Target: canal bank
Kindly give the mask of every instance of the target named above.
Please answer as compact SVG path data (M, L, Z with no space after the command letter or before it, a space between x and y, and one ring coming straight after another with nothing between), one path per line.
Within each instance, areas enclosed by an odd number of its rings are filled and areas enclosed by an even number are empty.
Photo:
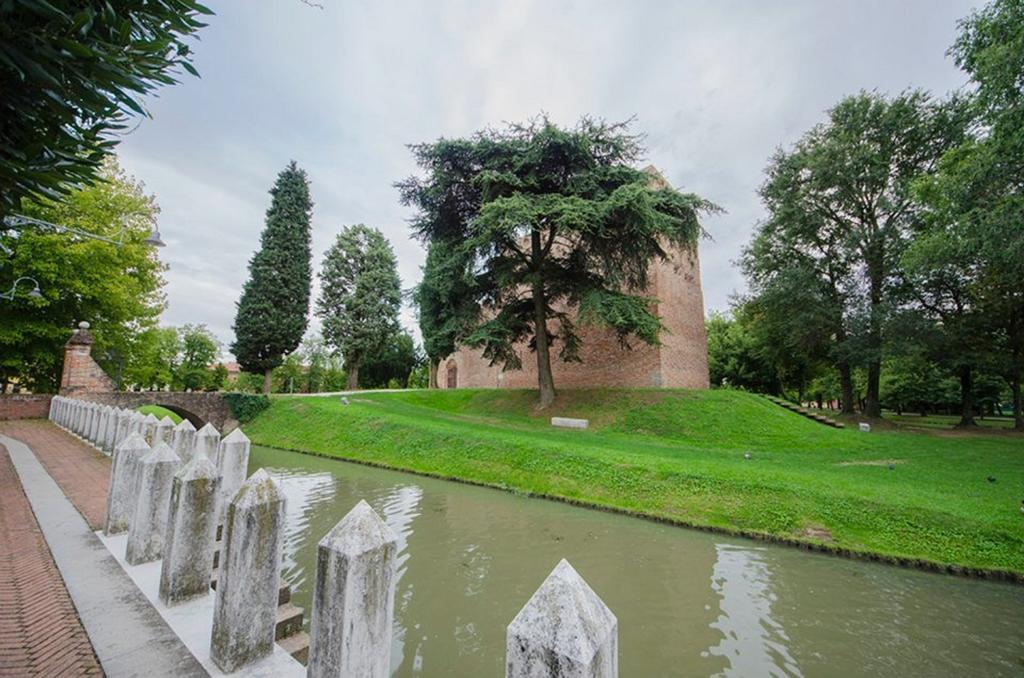
M279 481L289 501L284 574L294 585L300 606L310 597L317 540L360 499L366 499L399 536L399 572L392 665L395 675L500 675L506 626L558 560L567 558L619 618L622 675L709 675L721 672L857 675L932 674L1016 675L1024 664L1024 589L1006 584L951 577L826 556L722 535L692 531L478 487L258 446L251 451L250 470L266 466Z

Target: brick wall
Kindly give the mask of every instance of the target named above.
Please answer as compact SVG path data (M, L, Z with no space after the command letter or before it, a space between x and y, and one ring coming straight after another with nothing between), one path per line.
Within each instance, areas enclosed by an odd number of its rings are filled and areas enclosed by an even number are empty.
M666 261L652 264L649 295L660 300L654 309L667 328L661 336L661 345L652 347L639 340L632 340L630 349L623 349L613 331L595 327L579 327L582 363L566 363L557 358L559 344L554 345L552 353L552 371L556 388L637 387L709 388L706 332L698 255L677 251ZM450 383L467 388L537 388L536 357L525 344L516 348L524 366L521 370L503 371L500 365L490 367L477 350L462 348L439 365L438 385L447 389Z
M34 418L47 418L52 395L40 394L0 394L0 420L12 420Z
M61 395L72 396L86 393L105 392L111 392L116 390L114 382L91 357L92 338L84 327L75 333L65 346L64 359L60 391Z

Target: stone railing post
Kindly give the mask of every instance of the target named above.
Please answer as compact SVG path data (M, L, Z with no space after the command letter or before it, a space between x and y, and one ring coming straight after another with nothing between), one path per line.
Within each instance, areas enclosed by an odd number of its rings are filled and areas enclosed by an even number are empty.
M232 672L273 652L284 533L285 497L279 486L264 469L260 469L245 482L228 506L219 568L211 643L211 659L223 672Z
M137 434L132 434L116 446L112 460L110 482L107 499L107 506L104 532L107 536L126 532L133 517L137 495L138 466L141 461L151 450L142 437Z
M130 411L123 409L118 409L116 417L116 425L113 444L114 449L124 440L128 437L130 425L130 419L131 415Z
M96 447L100 447L100 434L105 425L106 409L104 405L97 404L94 409L94 413L89 432L89 440Z
M170 511L166 528L159 591L160 600L169 606L206 595L210 588L210 576L213 566L217 500L220 483L217 470L208 459L198 456L186 463L173 477L170 499Z
M555 568L509 625L507 629L506 678L532 678L540 676L558 676L568 678L617 678L618 672L617 618L567 561L563 559Z
M117 417L118 411L116 408L108 406L106 409L106 415L103 428L100 435L100 447L104 452L112 454L113 448L113 443L116 433Z
M130 422L130 429L132 433L137 433L145 439L145 416L137 411L132 411Z
M173 478L180 464L180 460L166 444L158 441L153 447L151 452L139 462L138 494L134 513L129 529L125 560L132 565L136 565L161 558L164 538L170 505L170 495Z
M204 454L219 468L218 448L220 440L220 435L217 429L207 422L195 433L193 447L193 455L200 453Z
M192 423L187 419L183 419L174 429L172 435L172 448L184 462L191 460L193 453L193 449L195 433L195 429Z
M397 536L365 501L360 501L319 543L311 626L310 654L307 675L313 678L356 676L371 678L387 678L390 674L393 605L396 579Z
M172 433L175 426L174 422L169 416L165 416L156 424L155 435L155 439L165 443L169 446L173 446L173 442Z
M159 421L153 413L148 413L143 420L143 435L147 441L151 446L155 446L156 442L156 431Z
M227 505L244 482L248 472L248 466L251 443L240 428L236 428L219 442L217 457L219 462L218 469L221 481L218 522L222 522Z

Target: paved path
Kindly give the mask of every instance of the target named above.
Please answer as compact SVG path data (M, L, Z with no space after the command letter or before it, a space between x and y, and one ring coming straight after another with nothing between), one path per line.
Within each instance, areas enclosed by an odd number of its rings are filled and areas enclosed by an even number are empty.
M102 519L109 477L109 459L47 422L39 421L0 422L0 444L6 447L24 492L36 520L62 579L104 672L109 676L203 676L207 674L94 534L89 523L98 525ZM67 613L55 609L53 616L60 620L74 619L74 610ZM59 670L35 675L77 675ZM39 446L38 459L29 446ZM39 652L48 652L47 647L38 647ZM0 606L0 620L6 613ZM18 671L19 676L35 674ZM6 631L7 626L1 626L0 635ZM34 637L29 641L38 646Z
M21 420L0 423L0 434L6 434L27 444L40 462L93 530L102 529L105 514L111 463L110 458L65 431L44 420Z
M102 675L99 663L80 621L11 462L7 449L0 444L0 677L45 676L83 676Z

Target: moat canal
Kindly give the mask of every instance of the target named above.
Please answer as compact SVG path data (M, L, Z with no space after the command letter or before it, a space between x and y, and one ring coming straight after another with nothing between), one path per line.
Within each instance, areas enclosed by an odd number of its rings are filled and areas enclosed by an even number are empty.
M640 677L695 675L887 676L1024 675L1024 587L940 575L804 552L796 549L700 532L503 492L316 457L253 446L249 472L265 466L280 482L288 499L284 573L295 591L296 603L310 612L317 543L358 501L365 498L398 535L400 548L392 664L394 676L502 676L505 650L505 627L561 558L566 557L619 618L620 675Z

